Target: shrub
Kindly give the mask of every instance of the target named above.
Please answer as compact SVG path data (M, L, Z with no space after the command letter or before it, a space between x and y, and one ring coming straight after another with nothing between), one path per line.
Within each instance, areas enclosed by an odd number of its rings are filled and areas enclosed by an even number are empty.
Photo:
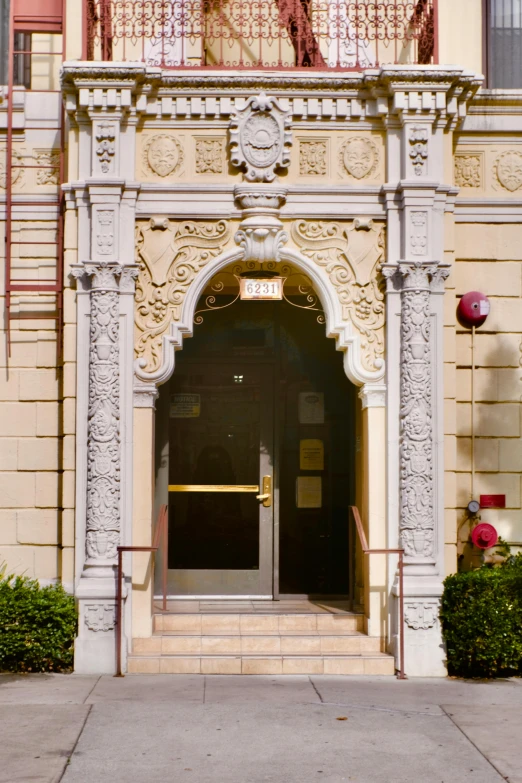
M61 585L41 587L36 580L32 580L25 577L4 576L0 572L0 671L23 672L62 672L71 671L73 664L73 645L77 624L77 615L73 597L68 595Z
M522 556L512 557L502 566L497 568L486 567L449 576L445 580L441 608L442 629L446 641L448 669L449 674L464 677L483 677L510 676L522 673Z

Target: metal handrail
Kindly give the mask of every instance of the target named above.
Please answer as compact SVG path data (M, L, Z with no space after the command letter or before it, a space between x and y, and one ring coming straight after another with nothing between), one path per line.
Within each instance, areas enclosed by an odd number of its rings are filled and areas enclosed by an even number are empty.
M123 677L121 663L122 629L122 606L123 552L148 552L155 555L159 548L161 539L163 544L162 581L163 595L162 610L166 612L167 604L167 582L168 560L168 508L165 504L160 509L152 546L117 546L118 555L117 574L116 615L115 631L116 635L116 677Z
M364 555L379 554L398 554L399 558L398 566L399 574L399 664L397 678L402 680L407 679L405 672L404 631L404 565L403 560L404 554L404 550L399 548L395 549L387 549L383 548L371 549L368 544L360 515L356 506L350 506L349 508L355 523L362 550Z

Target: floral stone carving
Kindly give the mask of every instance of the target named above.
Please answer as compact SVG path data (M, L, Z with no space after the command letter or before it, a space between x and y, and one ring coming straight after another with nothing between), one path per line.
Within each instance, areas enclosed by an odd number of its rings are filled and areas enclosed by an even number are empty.
M327 146L328 142L325 140L301 140L299 143L299 171L301 176L323 176L327 174Z
M362 179L370 177L374 174L377 169L379 161L379 156L377 147L371 139L365 137L357 136L346 141L342 144L339 153L339 159L341 166L345 170L347 174L357 179Z
M209 138L197 138L195 148L195 169L197 174L221 174L224 170L224 139L207 137Z
M439 287L450 271L431 262L404 262L399 265L399 272L403 278L401 314L401 370L400 393L400 541L407 557L416 558L432 558L434 554L434 533L435 527L433 494L434 480L433 449L433 397L431 317L430 293L432 288Z
M342 317L352 323L361 340L361 362L365 369L374 371L383 367L385 308L379 266L384 257L384 226L371 220L356 219L350 224L321 221L317 222L299 221L292 225L292 237L297 246L319 266L324 268L337 292L342 308Z
M74 276L79 278L85 275L92 278L90 298L90 334L87 445L86 565L114 564L116 558L120 535L121 516L120 501L120 367L119 344L119 294L120 286L126 291L138 271L133 267L123 268L114 262L86 262L73 269Z
M482 166L482 158L481 154L466 154L458 155L455 156L455 184L460 187L472 187L477 188L482 186L482 178L481 174Z
M495 164L495 171L497 179L501 186L511 192L514 192L522 186L522 152L508 151L498 157Z
M103 122L98 125L96 129L95 135L97 143L96 148L96 152L100 165L102 173L111 173L116 149L115 147L116 127L114 123Z
M136 336L135 353L143 372L152 372L160 368L162 361L162 338L167 332L171 323L180 319L182 306L187 290L198 272L214 257L221 253L232 235L226 221L203 223L188 221L176 223L164 218L153 218L136 226L136 262L139 266L139 277L136 285L135 328Z
M249 182L273 182L276 178L276 169L287 168L290 162L289 152L292 145L290 126L291 126L291 113L283 108L278 100L262 93L256 97L250 97L243 109L235 111L231 116L230 133L230 150L232 163L245 171L244 179Z
M180 143L174 136L167 134L158 134L151 137L145 142L142 152L142 162L145 171L151 172L163 178L168 176L179 170L183 162L184 156L183 150Z
M416 176L421 176L424 172L425 165L428 157L428 129L423 126L412 126L409 133L410 151L409 155L412 162Z

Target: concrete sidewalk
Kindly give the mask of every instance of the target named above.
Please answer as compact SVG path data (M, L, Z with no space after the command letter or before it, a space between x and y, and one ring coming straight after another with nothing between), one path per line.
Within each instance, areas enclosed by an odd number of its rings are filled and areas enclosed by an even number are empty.
M522 681L468 682L453 680L411 680L404 682L382 677L229 676L147 675L124 678L47 675L0 675L0 783L179 783L308 783L315 780L324 783L500 783L522 783Z

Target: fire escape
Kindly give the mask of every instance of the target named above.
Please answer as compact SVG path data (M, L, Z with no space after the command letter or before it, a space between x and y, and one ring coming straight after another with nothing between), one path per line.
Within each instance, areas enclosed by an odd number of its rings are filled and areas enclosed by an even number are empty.
M62 346L63 274L63 200L60 187L64 179L64 114L61 99L52 96L61 95L55 76L65 53L64 0L10 0L5 179L5 324L9 357L11 353L11 321L23 319L53 319L56 323L58 357ZM25 106L25 133L54 139L50 149L34 150L39 154L26 155L19 148L20 105ZM35 177L30 178L26 196L18 185L26 173L36 170ZM35 194L35 185L47 186L38 199ZM44 239L38 237L40 225L45 225ZM43 294L42 304L35 298ZM56 113L52 114L51 106L56 106ZM36 62L39 73L33 71Z

